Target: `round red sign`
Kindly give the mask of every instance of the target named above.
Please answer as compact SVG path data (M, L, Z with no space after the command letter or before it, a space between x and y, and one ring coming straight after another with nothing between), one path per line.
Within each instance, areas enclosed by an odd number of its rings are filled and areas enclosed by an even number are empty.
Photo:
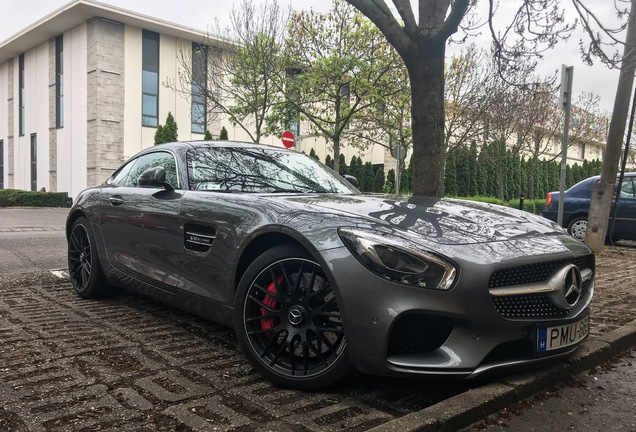
M282 141L283 145L287 148L291 148L293 147L295 143L295 139L294 135L291 131L287 130L282 135Z

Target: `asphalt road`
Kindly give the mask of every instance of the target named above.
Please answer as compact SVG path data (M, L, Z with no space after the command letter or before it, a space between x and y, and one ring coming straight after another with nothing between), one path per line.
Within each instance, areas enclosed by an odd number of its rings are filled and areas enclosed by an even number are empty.
M69 209L61 208L32 209L18 208L0 208L0 273L17 272L40 270L62 269L66 267L66 244L64 230L64 225Z

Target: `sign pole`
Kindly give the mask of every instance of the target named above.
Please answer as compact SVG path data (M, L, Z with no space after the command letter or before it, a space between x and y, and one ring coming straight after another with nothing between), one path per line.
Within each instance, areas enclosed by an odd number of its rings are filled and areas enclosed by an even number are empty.
M562 144L561 149L561 166L560 181L559 198L557 220L557 222L561 227L563 224L564 194L566 178L567 156L569 137L570 109L571 107L572 82L573 78L573 67L562 65L561 84L561 93L560 102L561 108L565 110L564 121L564 127Z

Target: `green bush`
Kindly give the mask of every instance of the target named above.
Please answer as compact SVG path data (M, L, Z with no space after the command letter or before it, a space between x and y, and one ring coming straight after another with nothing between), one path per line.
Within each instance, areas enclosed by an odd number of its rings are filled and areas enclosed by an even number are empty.
M18 206L33 207L65 207L68 194L63 192L35 192L11 189L2 189L0 192L0 207Z
M455 198L464 200L475 201L485 203L501 205L506 205L503 201L498 198L490 196L473 196L467 197L453 196L449 196L449 198Z
M523 210L539 215L542 215L542 212L545 205L545 199L525 199L524 202L524 206ZM512 199L506 204L510 207L519 208L519 199Z

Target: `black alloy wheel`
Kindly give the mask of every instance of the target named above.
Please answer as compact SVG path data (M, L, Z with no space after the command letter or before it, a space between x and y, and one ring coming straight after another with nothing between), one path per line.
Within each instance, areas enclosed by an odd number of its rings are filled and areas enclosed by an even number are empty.
M75 221L68 240L68 259L69 275L75 292L80 296L84 298L92 298L101 297L110 293L110 288L104 277L95 246L94 238L88 221L85 217L80 217Z
M274 248L260 256L248 269L242 280L237 293L235 324L242 349L255 367L275 383L291 388L312 389L327 387L342 378L350 368L344 329L334 290L320 265L311 259L303 250L293 246L283 245Z

